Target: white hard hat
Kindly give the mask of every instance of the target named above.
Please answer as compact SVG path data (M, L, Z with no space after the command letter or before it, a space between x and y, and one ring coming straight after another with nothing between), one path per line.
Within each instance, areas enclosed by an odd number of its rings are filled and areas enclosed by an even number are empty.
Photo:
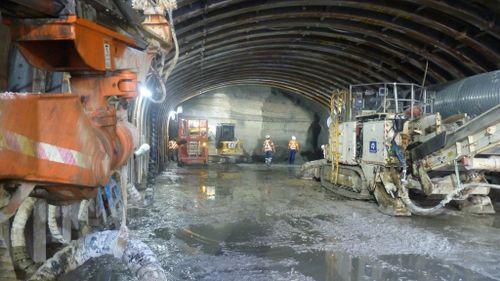
M296 137L294 136L292 136L292 140L296 140Z
M270 135L266 135L265 138L268 139L270 138Z

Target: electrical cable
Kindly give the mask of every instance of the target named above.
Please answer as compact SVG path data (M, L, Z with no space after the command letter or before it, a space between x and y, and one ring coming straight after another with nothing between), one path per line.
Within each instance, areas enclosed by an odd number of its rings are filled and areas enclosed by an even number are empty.
M168 13L170 26L173 40L174 44L175 52L173 59L164 75L163 73L164 61L162 57L162 64L161 71L154 70L152 73L157 78L161 88L161 96L159 99L155 99L152 97L149 98L151 102L156 104L160 104L164 102L167 96L166 89L166 83L169 77L176 65L178 61L179 55L179 47L173 20L173 10L168 8ZM153 76L149 76L148 79Z

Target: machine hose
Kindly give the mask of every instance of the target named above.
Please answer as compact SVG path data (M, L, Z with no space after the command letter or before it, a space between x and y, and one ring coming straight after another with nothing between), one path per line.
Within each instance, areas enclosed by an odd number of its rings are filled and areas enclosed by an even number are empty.
M90 204L89 200L81 200L80 205L78 213L78 217L79 231L82 236L89 234L91 232L91 228L89 224L88 214L89 212L89 204Z
M24 273L28 276L34 273L37 269L39 265L34 262L28 253L26 246L26 241L25 237L24 232L28 218L30 217L37 199L32 197L27 197L23 202L19 208L15 216L12 224L11 233L12 256L13 256L14 267Z
M70 244L58 252L51 258L47 260L28 281L55 281L57 277L74 270L92 258L96 258L106 255L111 255L125 263L129 270L136 276L139 281L167 281L167 276L154 254L147 245L138 240L127 240L126 245L119 245L119 231L106 231L94 233L77 240L73 240Z
M153 69L151 75L156 75L161 88L161 98L157 99L157 100L150 96L150 101L156 104L161 104L166 100L167 94L166 83L169 77L176 65L178 61L179 55L179 46L175 29L174 24L173 15L173 9L171 8L166 11L169 17L169 23L171 30L172 38L174 43L175 53L173 58L169 65L168 69L164 72L164 54L162 54L161 63L160 69L158 70Z
M491 184L483 183L467 183L460 186L460 187L447 194L444 199L439 202L436 206L429 208L420 207L413 202L409 197L407 188L405 187L402 188L403 192L401 199L406 206L412 214L428 216L437 215L442 212L443 208L458 194L462 191L467 189L481 187L491 188L496 189L500 189L500 186Z
M146 188L144 202L145 205L148 206L152 204L154 199L154 190L156 181L156 177L158 170L157 164L159 159L157 159L158 155L157 151L158 149L158 139L157 132L158 128L157 121L157 114L158 110L156 106L151 105L150 114L150 122L151 126L150 137L150 142L151 146L148 167L147 183Z
M9 245L5 240L4 236L0 234L0 280L5 281L16 281L18 280L15 273L14 268L10 254Z
M142 201L142 197L138 190L137 189L134 184L130 183L128 183L127 186L127 192L129 200L134 204L138 203Z
M52 205L48 205L48 224L51 235L53 239L62 244L67 244L67 241L65 241L63 236L57 224L56 216L57 206Z
M167 13L169 17L169 22L171 29L172 37L174 44L175 52L174 57L167 70L163 76L162 79L163 83L166 83L169 77L176 65L178 61L179 55L179 47L176 33L174 25L173 15L173 11L172 9L168 9Z

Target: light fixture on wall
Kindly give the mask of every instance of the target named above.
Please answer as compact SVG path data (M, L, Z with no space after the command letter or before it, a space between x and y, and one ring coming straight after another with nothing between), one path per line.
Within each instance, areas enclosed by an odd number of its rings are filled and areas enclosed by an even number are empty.
M169 120L176 120L176 111L170 111L169 114Z
M177 109L176 113L179 114L183 113L183 109L182 106L178 106Z
M139 92L142 97L148 97L148 98L152 96L152 92L146 87L142 85L140 85L139 88Z

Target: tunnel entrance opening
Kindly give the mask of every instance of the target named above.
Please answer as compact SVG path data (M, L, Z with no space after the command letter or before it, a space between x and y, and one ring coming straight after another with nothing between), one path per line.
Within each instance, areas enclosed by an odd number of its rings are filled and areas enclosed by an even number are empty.
M234 141L238 143L245 162L264 162L262 147L266 135L270 135L275 145L276 150L273 156L273 162L284 162L288 160L288 142L294 135L301 146L297 158L297 164L312 160L319 159L322 155L320 146L328 142L328 129L326 125L326 120L328 116L328 110L316 102L285 90L263 86L246 85L244 86L230 86L211 91L188 100L179 105L184 109L182 113L169 120L169 137L176 138L178 143L182 143L177 134L178 123L180 119L199 119L208 120L208 148L210 159L217 163L221 154L221 144L217 142L217 131L222 125L234 127Z

